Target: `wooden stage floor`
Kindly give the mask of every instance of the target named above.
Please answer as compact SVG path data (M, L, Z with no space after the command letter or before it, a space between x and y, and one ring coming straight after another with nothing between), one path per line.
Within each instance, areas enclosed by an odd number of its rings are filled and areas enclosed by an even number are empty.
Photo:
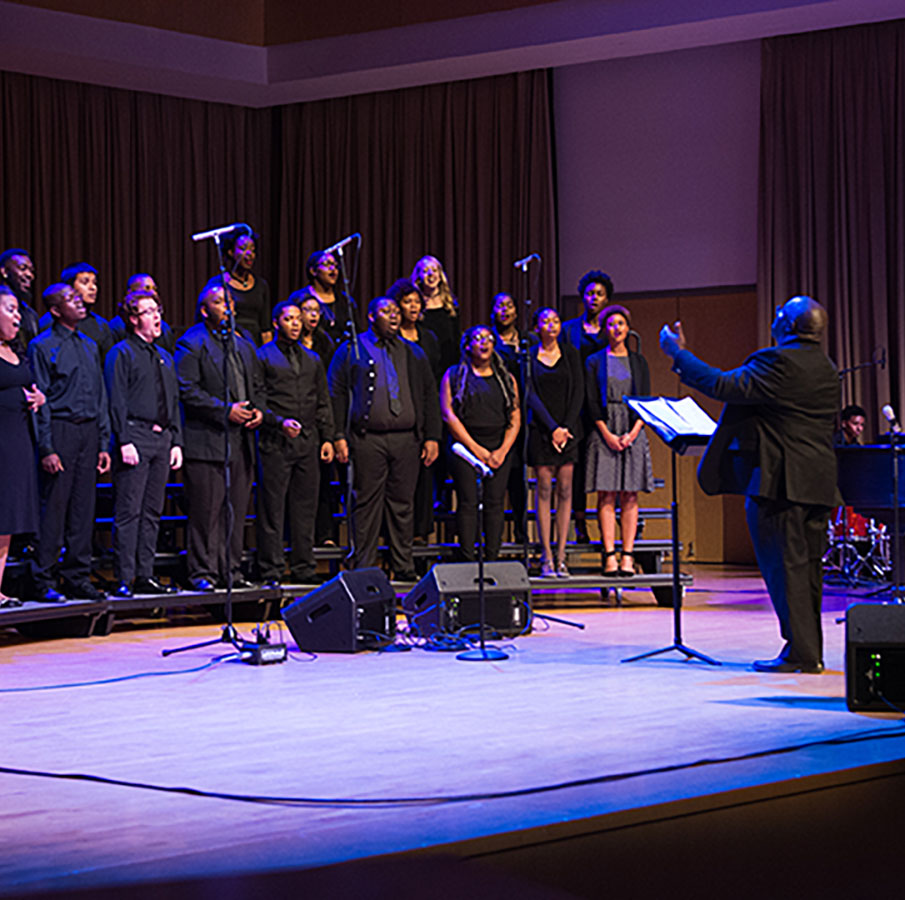
M715 668L673 653L628 665L619 660L672 642L672 612L656 606L649 592L626 591L622 608L567 608L569 596L551 612L586 624L585 631L540 621L532 634L502 643L510 659L493 663L461 662L452 654L423 652L300 656L280 665L257 668L230 661L199 669L226 648L222 645L163 659L160 650L218 635L216 624L142 622L118 626L109 637L34 642L0 631L0 893L7 895L299 870L407 851L412 864L438 849L454 857L517 871L526 881L558 885L562 896L596 895L549 868L518 863L518 852L698 814L883 777L898 771L905 747L901 715L855 715L846 710L843 671L844 627L835 621L854 597L828 590L824 619L827 673L821 676L756 674L749 661L774 655L780 646L775 620L757 573L697 566L683 615L685 644L723 662ZM199 795L153 790L151 786L193 788ZM652 892L623 890L619 896L656 896ZM283 798L283 802L250 802L251 797ZM708 845L717 846L719 828L711 829ZM72 772L105 780L62 778ZM428 890L395 896L440 896Z

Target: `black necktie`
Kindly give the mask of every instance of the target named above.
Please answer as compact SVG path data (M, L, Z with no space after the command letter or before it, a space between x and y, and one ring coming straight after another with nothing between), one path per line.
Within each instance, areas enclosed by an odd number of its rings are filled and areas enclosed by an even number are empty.
M400 395L400 388L398 374L391 353L391 339L385 339L380 342L382 348L385 361L386 371L386 377L389 400L389 408L392 415L397 416L401 414L402 410L402 405Z

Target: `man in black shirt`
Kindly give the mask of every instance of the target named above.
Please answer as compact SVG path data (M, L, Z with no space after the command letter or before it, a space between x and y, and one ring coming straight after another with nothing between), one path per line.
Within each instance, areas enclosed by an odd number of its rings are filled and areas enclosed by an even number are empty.
M137 291L126 295L121 305L130 336L113 346L106 359L105 379L110 402L111 425L117 447L113 469L115 494L114 531L114 573L118 584L114 596L124 598L139 594L167 594L176 590L154 578L154 560L169 471L182 466L182 432L178 401L178 386L173 359L167 351L153 345L161 332L161 314L156 296L148 292Z
M126 286L126 295L119 303L117 315L108 322L113 342L117 343L127 337L128 331L125 320L129 314L124 308L125 298L133 292L143 292L154 296L160 308L161 317L163 314L163 306L160 300L157 284L152 276L146 273L135 273L129 279ZM160 334L152 341L155 345L164 349L172 355L175 349L175 334L165 320L161 319Z
M200 321L182 336L176 346L176 368L184 414L184 481L188 509L187 550L188 572L191 585L197 591L208 592L231 576L233 587L242 589L254 586L242 577L240 568L244 539L244 527L251 489L254 454L254 431L263 421L263 402L259 365L253 344L236 332L233 351L225 338L228 311L222 285L209 282L202 291L198 303ZM234 522L230 546L230 566L226 567L226 528L224 516L225 490L224 468L227 433L229 438L230 496ZM225 357L230 401L227 409L224 379ZM228 432L224 431L224 419L228 419Z
M59 602L65 597L97 600L106 596L90 582L92 536L94 524L96 476L110 470L109 442L110 430L106 393L96 344L78 329L87 314L81 297L70 285L53 284L42 294L53 318L53 326L35 337L29 344L28 353L37 384L48 400L37 412L37 440L42 471L42 507L38 548L32 572L38 601ZM63 594L57 590L57 561L64 545L67 553L58 570L63 582Z
M5 283L13 292L18 299L21 323L18 337L24 348L39 331L39 316L31 305L33 301L35 272L33 262L27 251L19 248L11 248L0 254L0 283Z
M375 565L381 520L385 516L393 572L397 580L414 580L413 542L413 497L420 465L430 466L437 458L441 430L438 391L426 356L419 346L398 338L400 311L394 299L379 296L368 305L371 328L358 339L356 348L348 340L338 348L328 372L338 438L335 443L337 460L344 463L351 457L354 463L354 504L353 529L355 552L352 561L355 567Z
M273 326L277 337L257 350L262 372L267 409L259 439L260 469L257 519L258 559L262 580L274 586L278 585L285 567L283 544L284 513L288 502L291 545L289 557L290 579L296 583L312 582L315 576L313 549L315 518L318 497L319 459L327 463L333 460L334 422L323 364L317 355L299 344L302 312L292 301L283 301L273 309Z

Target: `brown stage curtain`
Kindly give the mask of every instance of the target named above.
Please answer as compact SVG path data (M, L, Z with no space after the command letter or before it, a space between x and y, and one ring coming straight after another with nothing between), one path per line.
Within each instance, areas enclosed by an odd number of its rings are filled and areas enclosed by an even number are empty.
M763 338L775 305L798 293L808 293L826 305L830 315L829 354L841 369L870 360L879 346L888 349L888 369L866 369L844 379L844 401L861 403L878 430L888 430L878 411L888 401L902 416L905 397L905 19L892 22L767 40L763 43L759 236L759 321Z
M426 253L439 258L459 299L464 326L488 320L491 295L504 289L555 305L556 252L550 100L547 72L532 72L282 107L283 156L279 237L279 283L282 290L305 284L304 262L309 253L355 231L363 235L359 277L353 294L364 303L383 292L397 278L410 276L415 262ZM540 287L527 291L512 262L532 251L543 256Z
M357 230L364 240L355 295L366 303L398 277L409 274L417 258L428 252L442 259L463 308L464 323L485 319L490 294L503 288L524 292L511 261L533 250L544 256L542 287L530 295L548 302L555 297L556 271L552 136L548 74L535 72L336 100L257 110L0 72L0 248L23 245L35 258L40 289L54 280L65 265L84 258L100 269L99 313L111 317L128 275L148 270L159 280L169 322L179 328L193 322L195 296L216 265L212 243L192 244L192 232L236 221L247 221L261 234L258 270L271 282L275 300L305 283L304 262L310 252Z
M217 266L211 243L193 244L188 236L195 231L239 220L251 221L262 230L270 221L270 112L7 73L0 75L0 247L23 246L34 255L39 289L56 280L62 268L74 261L87 260L99 270L98 313L111 317L129 274L149 270L158 281L168 321L178 327L194 320L194 302L201 287ZM266 266L267 235L262 242Z

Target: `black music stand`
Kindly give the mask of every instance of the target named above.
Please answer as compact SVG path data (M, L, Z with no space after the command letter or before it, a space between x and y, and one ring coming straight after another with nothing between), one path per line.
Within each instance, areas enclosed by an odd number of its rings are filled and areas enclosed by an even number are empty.
M688 396L680 401L668 398L646 398L625 396L624 401L642 420L671 449L672 492L671 515L673 615L674 639L672 645L624 659L621 662L631 662L656 656L676 650L689 659L696 659L714 666L720 666L720 662L688 647L682 642L681 611L681 592L679 559L677 480L677 456L702 452L717 424Z

